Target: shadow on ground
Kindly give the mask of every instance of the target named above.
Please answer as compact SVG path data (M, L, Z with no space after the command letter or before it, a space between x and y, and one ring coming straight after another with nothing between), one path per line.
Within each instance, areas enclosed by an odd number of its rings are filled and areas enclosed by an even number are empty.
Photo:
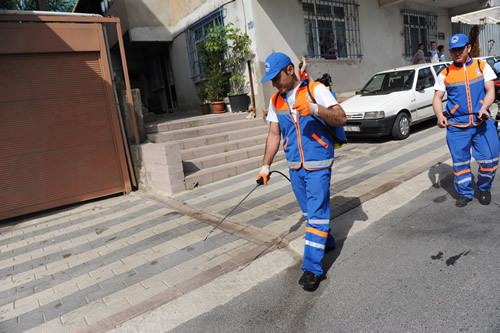
M323 260L324 278L326 279L329 270L341 253L348 234L355 222L365 221L369 218L362 209L357 210L354 214L350 214L348 219L344 218L340 220L336 219L338 217L356 208L361 206L361 201L359 197L354 197L334 196L331 203L331 222L330 220L331 233L334 237L336 241L336 250L325 253Z

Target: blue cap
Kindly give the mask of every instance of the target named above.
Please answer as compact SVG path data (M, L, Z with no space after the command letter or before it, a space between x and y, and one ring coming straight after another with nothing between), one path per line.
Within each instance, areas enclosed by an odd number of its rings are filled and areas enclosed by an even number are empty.
M262 78L261 83L271 80L278 75L281 70L287 66L292 63L291 59L286 55L282 53L272 53L266 58L265 65L265 69L266 75Z
M469 44L469 40L467 36L463 34L456 34L452 36L449 41L449 49L447 50L451 50L452 48L456 48L465 46L465 45Z

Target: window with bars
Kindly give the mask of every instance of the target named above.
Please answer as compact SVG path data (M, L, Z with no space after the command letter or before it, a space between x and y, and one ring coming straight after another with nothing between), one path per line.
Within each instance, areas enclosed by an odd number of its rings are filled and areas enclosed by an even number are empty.
M190 62L191 76L192 79L197 79L201 77L202 71L198 49L198 44L206 39L207 34L209 28L214 28L217 24L224 25L223 18L223 11L226 10L222 8L211 13L200 20L194 23L188 27L185 31L189 62Z
M353 0L302 0L307 46L307 56L313 58L336 59L349 59L362 56L361 51L358 8L360 6Z
M433 13L413 11L411 10L402 10L403 18L403 22L405 41L405 53L406 57L413 57L417 50L420 43L424 43L425 47L424 52L426 55L431 41L436 41L437 37L437 15Z

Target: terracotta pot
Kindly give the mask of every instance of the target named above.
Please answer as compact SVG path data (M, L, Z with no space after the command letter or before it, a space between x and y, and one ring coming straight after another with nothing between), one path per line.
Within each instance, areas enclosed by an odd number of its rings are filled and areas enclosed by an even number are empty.
M225 108L225 104L224 101L213 101L215 102L211 102L213 108L213 112L216 113L222 113L226 112Z
M210 114L211 112L210 108L210 104L206 103L204 104L200 104L201 110L202 110L202 114Z

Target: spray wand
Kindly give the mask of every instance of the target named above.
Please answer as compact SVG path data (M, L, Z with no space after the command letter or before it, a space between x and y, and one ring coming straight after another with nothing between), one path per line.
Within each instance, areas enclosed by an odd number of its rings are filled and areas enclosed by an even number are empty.
M224 217L209 231L203 240L204 242L208 238L210 234L214 232L219 225L230 215L231 215L236 208L254 191L258 187L262 185L264 181L263 178L260 178L256 180L257 184L237 205ZM281 172L276 170L270 172L268 176L275 172L280 174L284 177L290 182L291 182L289 178Z

